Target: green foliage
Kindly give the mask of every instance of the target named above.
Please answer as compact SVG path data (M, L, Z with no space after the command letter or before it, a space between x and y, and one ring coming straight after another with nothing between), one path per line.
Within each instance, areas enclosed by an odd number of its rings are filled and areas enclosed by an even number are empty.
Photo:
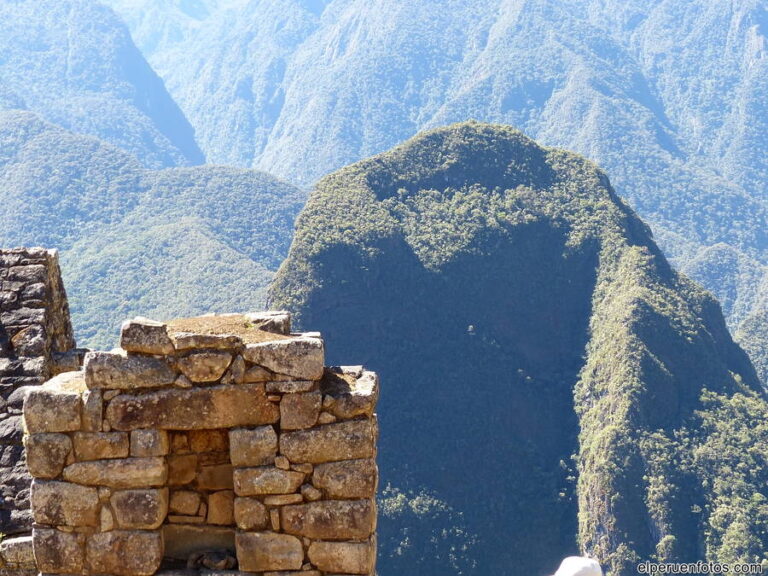
M739 343L750 355L753 360L756 369L763 383L768 387L768 311L762 311L754 314L748 318L741 324L737 333L736 338Z

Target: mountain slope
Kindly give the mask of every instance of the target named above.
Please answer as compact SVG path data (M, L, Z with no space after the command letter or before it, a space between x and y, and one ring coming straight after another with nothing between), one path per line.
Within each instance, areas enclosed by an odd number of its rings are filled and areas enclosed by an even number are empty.
M682 561L765 558L768 540L754 506L768 496L768 458L765 427L746 425L768 414L766 399L749 359L732 341L715 299L669 267L646 227L616 195L604 174L579 156L539 146L511 128L469 122L425 133L386 153L342 169L319 181L299 219L293 245L271 289L272 305L294 310L301 325L324 331L331 362L354 359L380 372L385 391L380 402L382 480L413 490L425 487L459 513L476 539L470 568L427 562L420 574L505 574L513 564L522 573L553 573L559 558L580 548L595 555L618 575L634 574L638 560ZM420 558L419 549L382 549L382 573L406 573ZM747 537L736 546L726 518L736 516ZM384 517L380 530L386 543L396 527ZM737 442L759 447L747 457L738 454ZM714 476L727 483L712 487Z
M0 246L40 245L62 249L62 266L79 345L102 347L113 346L121 321L135 314L164 318L218 311L257 309L263 306L264 290L288 250L294 218L303 203L304 195L292 186L253 170L206 166L155 171L143 169L132 155L91 137L74 134L42 120L29 111L0 112L0 224Z
M27 109L74 132L96 136L131 153L147 166L154 167L200 164L205 160L195 142L193 129L165 89L162 81L151 69L133 43L126 27L114 13L94 0L35 0L20 2L5 2L0 4L0 78L6 92L17 95L14 99L0 97L0 105L4 108Z

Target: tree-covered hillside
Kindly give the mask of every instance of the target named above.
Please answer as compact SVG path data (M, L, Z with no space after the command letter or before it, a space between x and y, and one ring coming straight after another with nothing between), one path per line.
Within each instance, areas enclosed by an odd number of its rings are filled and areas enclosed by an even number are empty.
M95 0L31 0L0 2L0 109L26 109L73 132L96 136L128 151L149 168L201 164L205 159L196 143L192 127L166 90L162 81L150 67L133 43L128 29L115 13Z
M112 4L132 22L139 42L196 129L200 145L212 161L253 166L300 183L310 183L327 172L401 142L423 129L472 118L512 125L544 143L580 152L609 172L618 192L650 223L662 248L679 266L723 300L724 312L732 329L760 306L754 295L754 277L768 277L768 156L766 92L768 11L760 0L713 3L707 0L482 0L462 1L252 0L248 2L205 2L205 24L194 33L157 43L148 29L166 30L168 17L149 20L141 3L112 0Z
M504 574L514 565L519 574L552 574L561 558L580 549L594 554L617 576L634 575L637 561L768 561L768 450L768 400L745 353L732 342L719 306L712 296L673 270L652 239L648 227L618 198L604 173L579 156L538 145L519 132L504 126L464 123L425 133L383 154L339 170L319 181L299 218L294 243L271 289L272 305L296 311L300 325L324 331L330 361L361 362L380 372L382 380L380 461L383 480L414 492L423 487L457 514L473 546L452 548L436 560L420 536L419 519L406 529L384 516L380 524L382 573L459 574Z
M29 111L0 112L0 246L39 245L61 249L63 269L79 345L110 348L115 344L121 321L136 314L164 318L214 312L260 309L264 305L265 288L288 250L294 220L305 196L292 186L257 171L222 167L177 168L155 171L143 169L133 156L97 139L74 134L44 121Z

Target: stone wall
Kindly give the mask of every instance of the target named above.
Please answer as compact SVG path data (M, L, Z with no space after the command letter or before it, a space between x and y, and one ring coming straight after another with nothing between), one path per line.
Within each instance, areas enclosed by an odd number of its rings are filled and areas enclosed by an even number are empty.
M0 532L7 535L31 531L31 516L29 512L29 488L31 480L26 470L22 441L21 414L23 399L30 389L43 383L61 370L78 368L77 355L72 352L75 347L65 291L62 283L57 253L40 248L0 250L0 492Z
M35 478L32 488L33 542L38 569L44 574L177 575L210 568L217 574L264 574L268 576L374 574L377 472L376 458L378 381L376 375L359 367L324 368L324 344L318 333L290 334L290 318L285 312L254 315L224 315L181 320L165 324L139 319L124 323L119 351L88 353L83 370L61 374L29 393L24 405L29 470Z

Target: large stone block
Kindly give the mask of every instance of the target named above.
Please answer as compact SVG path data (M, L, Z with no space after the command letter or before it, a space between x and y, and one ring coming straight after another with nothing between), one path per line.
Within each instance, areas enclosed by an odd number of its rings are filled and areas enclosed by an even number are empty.
M257 468L242 468L234 470L234 491L239 496L250 496L274 494L286 494L296 492L304 481L304 474L299 472L283 470L273 467L261 467Z
M223 375L231 363L233 357L231 353L222 351L203 351L193 353L178 359L178 365L183 374L192 382L205 383L217 382Z
M250 531L256 531L265 529L267 527L269 520L268 510L264 504L255 498L248 498L238 497L234 499L234 518L237 525L241 530Z
M373 457L375 453L375 440L376 430L372 422L368 420L362 420L329 424L311 429L283 433L280 437L280 452L292 462L305 462L314 464L332 461L356 459Z
M74 453L77 461L84 461L108 459L121 458L127 458L130 446L128 433L122 432L77 432L73 435Z
M229 431L230 458L233 465L243 467L270 465L274 462L278 447L278 438L272 426L263 426L252 429L234 429Z
M375 494L377 478L377 468L374 459L359 459L326 463L315 466L312 478L312 482L315 487L324 490L327 497L334 499L347 499L372 498Z
M4 565L9 574L17 573L22 574L32 569L36 574L36 566L34 557L33 540L32 536L23 536L21 537L6 537L0 544L0 567ZM0 568L0 573L2 573L2 568Z
M308 553L310 562L323 572L338 574L368 574L372 573L375 561L375 546L370 542L314 542L310 545Z
M178 490L171 493L169 507L170 514L193 516L197 515L201 501L201 495L197 492L189 490Z
M361 500L347 501L338 500L334 501L321 501L304 504L286 506L280 509L281 528L287 533L319 540L358 540L367 539L375 529L375 508L371 500Z
M368 416L372 415L379 398L379 384L378 377L374 372L366 371L354 372L340 368L330 368L325 371L321 384L321 390L325 396L325 409L339 419L348 419L363 415Z
M277 374L283 374L299 380L318 380L323 376L324 354L324 347L323 342L320 338L297 337L251 344L247 344L243 354L244 359L249 362L265 368Z
M256 426L278 422L279 417L279 407L267 399L264 384L242 384L217 386L184 390L165 390L139 395L119 395L109 403L106 412L106 418L114 430L131 430L143 428L153 428L182 430L228 428L244 426Z
M97 489L65 482L36 480L32 483L31 496L32 507L35 523L54 526L90 526L94 527L99 525L99 501Z
M89 389L97 388L127 390L147 388L154 388L172 385L177 377L176 373L165 360L149 356L125 356L119 353L105 352L89 352L86 356L84 361L85 381Z
M170 355L174 353L173 344L167 332L167 328L165 324L144 318L138 317L132 320L124 322L121 327L120 346L128 352L161 355Z
M314 426L317 422L321 407L322 397L319 392L309 392L307 393L285 394L282 398L280 404L280 411L281 415L280 424L282 430L290 430L305 429Z
M162 561L164 549L162 537L160 531L126 531L117 530L109 532L91 534L87 539L86 554L89 570L94 574L108 574L112 576L152 576L159 568Z
M235 551L235 528L205 526L203 527L187 524L165 524L162 528L162 532L165 543L165 555L170 558L184 560L186 561L191 553L199 551L221 549Z
M84 393L82 398L83 402L82 424L81 429L85 431L92 431L97 432L102 430L103 422L103 394L101 389L88 390Z
M32 477L50 479L60 475L68 457L72 450L72 441L68 435L59 433L44 433L25 436L24 442L26 450L27 466Z
M180 352L195 349L209 349L232 350L239 350L242 346L242 342L239 337L232 335L199 334L187 333L177 333L173 335L176 350Z
M170 449L170 443L167 431L159 430L146 429L144 430L135 430L130 433L130 455L134 457L150 457L163 456L168 454Z
M81 426L81 419L82 409L81 394L85 389L81 372L68 372L57 376L38 388L30 390L24 402L24 420L26 428L29 433L55 432L66 432L79 430Z
M289 312L285 311L265 311L267 312L250 313L245 315L246 319L252 323L258 325L259 329L269 332L285 335L289 335L291 331L291 316Z
M229 490L215 492L210 494L208 500L208 508L206 520L208 524L217 525L229 525L234 524L234 492Z
M160 487L165 485L168 475L167 465L164 458L158 457L156 458L130 458L111 460L100 460L75 463L65 467L63 474L65 480L79 484L111 487L121 489L129 488Z
M168 483L172 486L177 486L191 483L195 478L197 474L198 458L197 454L183 454L179 455L171 455L167 457L168 469Z
M37 566L42 574L82 574L85 563L85 534L63 532L55 529L39 528L33 528L33 544L34 554Z
M250 572L261 572L275 570L300 570L303 563L304 554L301 541L294 536L269 532L241 532L236 535L236 547L240 570Z
M118 527L125 529L156 529L162 524L168 512L169 497L167 488L163 489L140 489L116 491L110 496L110 501Z

